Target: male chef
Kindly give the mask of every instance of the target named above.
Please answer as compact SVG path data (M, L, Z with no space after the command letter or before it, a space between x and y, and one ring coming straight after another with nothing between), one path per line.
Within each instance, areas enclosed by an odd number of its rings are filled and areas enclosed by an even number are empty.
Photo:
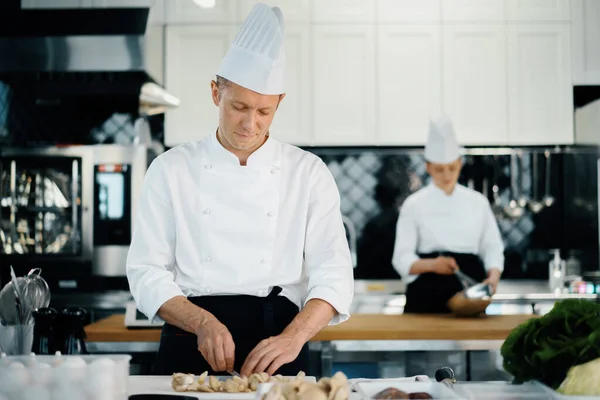
M218 126L202 140L179 145L156 158L148 169L136 214L133 235L127 261L127 274L133 296L139 309L152 321L164 321L155 369L156 374L239 371L244 377L256 372L291 375L308 369L308 341L325 326L347 321L353 294L353 273L350 253L342 221L339 192L328 168L317 156L276 140L270 132L271 124L284 96L284 23L281 10L257 3L248 15L224 58L211 87L212 98L219 111Z

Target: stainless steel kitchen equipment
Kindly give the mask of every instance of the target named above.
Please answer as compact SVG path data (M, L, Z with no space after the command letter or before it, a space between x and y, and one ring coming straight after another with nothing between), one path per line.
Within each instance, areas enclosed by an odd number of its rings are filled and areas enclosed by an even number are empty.
M159 85L147 72L144 41L149 13L148 7L110 8L91 8L27 9L21 8L21 0L6 0L2 3L14 3L13 7L3 8L0 14L0 79L11 85L28 85L36 89L42 101L41 105L57 105L67 97L77 96L83 100L89 99L89 95L137 98L137 112L141 115L156 115L179 105L179 100ZM88 102L88 106L93 107L94 102Z
M93 274L99 276L125 276L125 262L130 241L136 200L141 188L147 167L147 148L142 145L83 145L29 149L3 149L0 153L2 170L0 191L2 244L0 256L6 256L26 258L33 263L37 260L54 260L59 263L65 260L91 262Z

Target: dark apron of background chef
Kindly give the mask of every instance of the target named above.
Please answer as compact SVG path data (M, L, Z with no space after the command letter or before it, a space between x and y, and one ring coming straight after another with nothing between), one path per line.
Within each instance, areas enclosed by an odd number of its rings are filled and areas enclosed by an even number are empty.
M281 291L281 287L274 287L267 297L261 297L246 295L203 296L187 298L194 304L210 312L223 324L227 327L232 336L235 346L235 370L239 373L247 356L261 340L280 334L289 324L299 312L298 307L284 296L277 296ZM153 372L156 375L170 375L178 372L185 373L200 374L207 370L210 375L228 375L222 371L215 372L205 360L198 349L197 336L182 330L172 325L165 323L162 329L159 350ZM282 366L275 374L295 376L301 370L308 374L309 362L309 351L306 343L295 361Z
M446 303L451 297L463 289L463 287L459 280L454 274L450 275L443 275L432 273L426 273L420 275L416 280L407 285L406 294L406 304L403 313L451 313ZM446 252L436 252L438 253L422 254L418 256L423 259L430 258L435 258L439 256L451 257L455 259L461 271L475 280L481 282L487 278L486 272L482 261L477 255Z

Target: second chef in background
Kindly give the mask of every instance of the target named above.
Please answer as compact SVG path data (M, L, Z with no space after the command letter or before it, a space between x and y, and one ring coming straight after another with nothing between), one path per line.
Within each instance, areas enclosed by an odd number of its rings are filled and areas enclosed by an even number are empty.
M432 183L407 198L401 207L396 230L396 238L392 263L407 285L405 313L446 313L450 311L446 304L452 296L463 289L459 280L454 274L457 268L479 282L487 281L495 292L504 264L504 247L498 226L487 198L481 194L458 183L462 166L461 151L451 121L445 116L431 122L425 152L428 172L432 179Z

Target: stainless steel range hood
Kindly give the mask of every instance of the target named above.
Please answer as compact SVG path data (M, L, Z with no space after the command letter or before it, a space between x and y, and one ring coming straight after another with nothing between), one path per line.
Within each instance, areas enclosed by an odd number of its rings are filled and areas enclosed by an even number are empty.
M39 89L46 95L50 93L57 97L69 95L90 96L98 95L135 96L139 97L139 114L144 115L154 115L179 105L179 100L164 89L146 72L144 43L149 8L47 9L22 9L14 7L0 10L0 79L9 84L15 83Z

